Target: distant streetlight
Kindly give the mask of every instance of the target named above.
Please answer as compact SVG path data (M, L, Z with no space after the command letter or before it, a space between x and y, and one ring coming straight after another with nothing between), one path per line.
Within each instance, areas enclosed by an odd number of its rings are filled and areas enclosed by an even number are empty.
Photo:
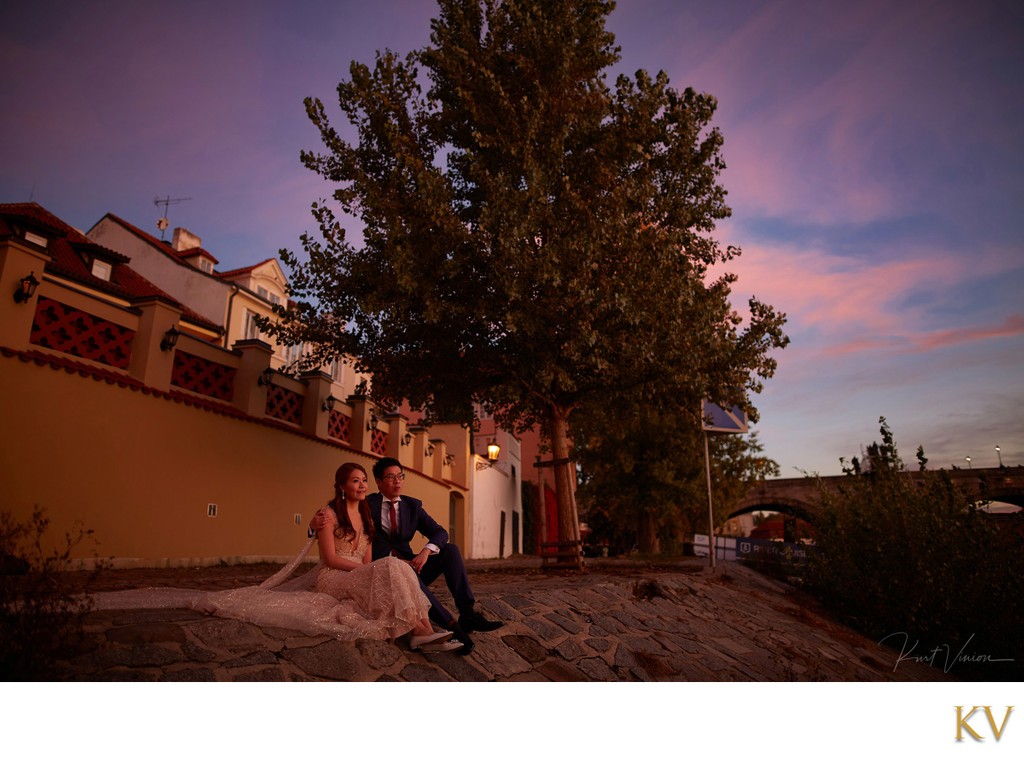
M968 469L972 468L971 467L971 458L969 455L965 457L968 464Z
M997 446L996 444L995 448L999 462L999 467L1003 469L1003 465L1001 457L1001 450L998 444Z

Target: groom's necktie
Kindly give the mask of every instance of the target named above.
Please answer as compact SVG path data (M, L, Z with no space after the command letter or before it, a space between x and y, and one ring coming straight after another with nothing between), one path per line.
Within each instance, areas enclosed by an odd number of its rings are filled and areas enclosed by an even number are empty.
M391 535L392 539L397 539L399 531L398 526L397 509L398 503L394 501L389 501L390 505L390 517Z

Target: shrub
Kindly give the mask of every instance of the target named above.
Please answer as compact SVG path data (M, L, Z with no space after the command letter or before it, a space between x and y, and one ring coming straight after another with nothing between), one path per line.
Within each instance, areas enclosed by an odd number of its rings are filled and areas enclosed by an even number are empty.
M906 649L916 658L931 657L932 664L966 678L998 680L1023 676L1018 606L1024 593L1024 578L1018 565L1019 552L982 510L977 499L966 495L945 471L926 471L923 450L918 451L921 473L906 473L885 418L881 419L882 444L869 447L864 470L856 460L844 467L848 482L838 490L822 486L823 511L817 523L816 555L809 560L805 582L830 610L854 627L899 650L904 647L902 633L907 635ZM976 659L983 656L1012 662L993 662Z
M42 510L36 508L28 521L19 522L7 511L0 512L0 681L55 680L61 676L57 660L68 655L78 644L82 636L82 623L90 605L88 598L74 598L59 575L69 567L72 552L79 544L92 539L92 530L84 530L80 522L66 534L63 547L45 551L43 539L49 522Z

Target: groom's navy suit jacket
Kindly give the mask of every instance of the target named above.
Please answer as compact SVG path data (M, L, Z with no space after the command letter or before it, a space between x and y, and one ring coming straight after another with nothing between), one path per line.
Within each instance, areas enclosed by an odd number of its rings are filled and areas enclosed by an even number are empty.
M409 543L418 531L440 550L444 550L448 537L447 531L434 521L424 509L421 501L404 495L400 497L398 512L398 534L390 535L383 530L382 522L383 494L374 493L367 496L376 532L372 543L373 559L385 558L393 553L404 560L411 560L415 556ZM419 577L422 590L431 604L430 617L438 626L445 627L453 622L452 614L438 601L428 585L442 570L428 567L431 571L427 574L428 580L424 583L424 571ZM469 591L464 568L458 556L456 582L460 583L456 590L461 594ZM430 557L449 561L449 556ZM446 571L446 580L452 574Z
M382 524L382 509L384 499L382 493L374 493L367 496L376 533L373 542L373 558L378 559L393 554L406 560L410 560L415 557L410 544L415 533L419 532L440 550L448 541L448 533L424 509L421 500L404 495L400 497L398 516L399 529L397 535L389 536L384 530Z

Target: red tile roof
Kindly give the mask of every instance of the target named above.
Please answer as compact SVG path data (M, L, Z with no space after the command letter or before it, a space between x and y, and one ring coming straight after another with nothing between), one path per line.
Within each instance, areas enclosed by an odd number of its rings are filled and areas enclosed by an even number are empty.
M46 267L46 272L58 275L83 285L128 300L153 297L159 297L181 307L183 320L218 333L225 331L219 324L197 313L129 267L129 258L94 242L38 204L38 202L0 204L0 240L8 238L16 233L14 226L29 224L42 229L51 235L47 251L52 260ZM109 282L91 274L91 262L95 256L112 265L111 278Z
M216 272L216 276L223 278L230 278L250 273L262 266L276 260L276 259L272 257L264 260L257 264L232 270L223 272Z

